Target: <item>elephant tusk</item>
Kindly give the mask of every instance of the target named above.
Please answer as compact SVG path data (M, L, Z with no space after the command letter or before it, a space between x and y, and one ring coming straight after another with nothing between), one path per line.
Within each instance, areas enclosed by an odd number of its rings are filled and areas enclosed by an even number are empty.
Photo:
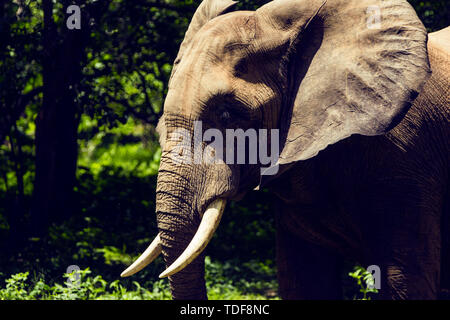
M130 266L126 270L121 273L121 277L127 277L133 275L141 270L159 256L162 250L161 243L160 234L158 234L152 242L139 258Z
M227 201L223 199L218 199L209 205L203 216L197 231L190 243L181 255L163 272L158 276L162 278L170 276L182 270L194 260L205 248L213 236L214 233L219 224L222 215Z

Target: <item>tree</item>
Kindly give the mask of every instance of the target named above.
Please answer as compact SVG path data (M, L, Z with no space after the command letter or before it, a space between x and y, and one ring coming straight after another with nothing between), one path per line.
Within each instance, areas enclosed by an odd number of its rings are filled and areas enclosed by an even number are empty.
M42 34L43 52L42 56L43 80L43 103L36 119L36 138L35 142L36 150L36 164L33 207L32 212L33 226L37 234L44 232L50 222L57 221L70 215L73 209L72 192L75 180L77 153L77 132L80 115L80 110L77 100L78 85L81 79L81 67L86 39L86 33L76 29L68 29L62 22L58 26L55 22L53 12L54 7L52 0L43 0L44 25Z
M179 43L173 40L182 37L180 14L189 14L190 10L182 10L184 5L149 1L116 1L112 2L78 1L82 16L80 29L68 29L65 23L68 17L64 12L71 2L62 0L53 4L52 0L42 0L42 6L44 21L42 33L42 48L41 60L43 79L43 99L41 108L36 118L35 155L35 176L32 215L32 225L36 234L44 234L49 224L69 217L76 208L73 202L73 189L75 182L77 155L77 135L80 116L84 112L99 119L99 124L106 123L113 127L117 121L123 122L131 116L151 125L156 125L170 71L170 65L176 54Z

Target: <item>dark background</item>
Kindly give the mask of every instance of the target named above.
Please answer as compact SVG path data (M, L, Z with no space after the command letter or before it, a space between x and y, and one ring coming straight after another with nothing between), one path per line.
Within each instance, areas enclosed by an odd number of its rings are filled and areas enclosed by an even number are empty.
M157 233L155 214L155 187L160 151L154 128L160 115L172 64L191 17L200 1L114 0L110 1L18 0L0 2L0 299L55 298L89 299L93 298L152 299L168 298L167 280L157 281L157 276L164 268L161 258L131 279L117 280L121 271L139 255ZM211 298L277 298L274 259L274 238L273 217L270 210L271 196L264 191L249 193L242 202L229 204L220 226L207 250L207 277ZM446 0L423 1L409 0L430 32L446 27L450 15ZM85 272L85 292L64 289L64 274L68 265L78 265ZM81 30L68 30L66 7L75 3L81 7ZM354 298L360 287L347 275L358 261L350 261L342 276L346 285L345 298ZM245 0L238 4L239 9L254 9L269 1Z

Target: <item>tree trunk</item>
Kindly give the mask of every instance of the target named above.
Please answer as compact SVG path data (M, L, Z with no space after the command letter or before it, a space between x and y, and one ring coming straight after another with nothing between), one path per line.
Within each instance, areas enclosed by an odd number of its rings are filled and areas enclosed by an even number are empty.
M77 96L76 89L81 77L81 64L83 52L82 30L70 30L63 24L58 32L52 16L53 5L51 0L43 0L44 19L43 42L44 47L43 68L43 104L36 119L36 133L35 137L36 149L36 162L32 215L32 224L36 235L45 233L50 223L69 217L74 208L72 202L77 160L77 132L80 112L76 100Z

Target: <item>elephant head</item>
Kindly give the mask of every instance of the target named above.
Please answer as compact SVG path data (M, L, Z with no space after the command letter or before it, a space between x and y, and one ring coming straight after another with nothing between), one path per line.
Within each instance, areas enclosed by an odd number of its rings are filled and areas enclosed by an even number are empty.
M173 298L179 299L206 299L203 251L218 225L227 199L237 199L261 182L261 162L238 164L232 161L189 161L200 154L217 152L198 137L198 132L205 134L209 128L225 134L228 129L270 129L279 132L277 143L280 153L276 164L285 170L298 161L313 157L326 147L354 134L369 135L380 135L392 128L407 111L429 73L429 66L426 49L427 33L411 6L403 0L275 0L254 11L231 11L235 2L228 0L204 0L196 11L174 64L164 107L164 113L158 125L162 154L158 177L156 206L159 234L140 258L121 275L128 276L140 270L162 252L168 268L160 277L169 276ZM187 136L193 137L180 148L180 142Z

